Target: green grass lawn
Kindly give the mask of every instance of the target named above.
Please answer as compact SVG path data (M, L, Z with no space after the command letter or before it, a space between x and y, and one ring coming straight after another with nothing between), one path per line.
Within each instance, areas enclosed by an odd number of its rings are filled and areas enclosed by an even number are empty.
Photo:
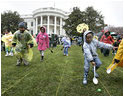
M25 66L21 65L20 67L16 66L16 58L14 57L4 57L5 53L1 51L1 95L4 96L111 96L122 96L123 94L123 69L118 67L112 73L108 75L106 72L106 67L111 63L113 55L112 57L111 53L109 57L104 57L100 52L100 50L98 50L99 57L103 63L97 72L98 72L100 76L98 85L94 85L92 81L93 77L93 74L91 70L93 68L90 68L90 71L88 77L88 82L87 86L82 84L83 76L83 68L84 58L82 52L81 47L73 45L69 50L69 57L63 56L63 52L60 50L62 46L58 46L58 47L54 49L54 53L52 53L48 50L45 51L45 60L42 62L40 62L40 54L36 47L34 49L33 47L34 55L33 59L31 62L29 66ZM98 93L97 89L101 89L103 91L99 92Z

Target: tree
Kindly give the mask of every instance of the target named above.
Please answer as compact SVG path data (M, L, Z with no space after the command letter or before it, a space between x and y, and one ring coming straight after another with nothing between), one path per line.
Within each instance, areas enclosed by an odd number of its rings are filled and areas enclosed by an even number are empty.
M84 13L82 13L78 7L74 7L73 10L73 11L69 16L69 18L65 20L65 25L63 27L65 30L67 35L77 35L79 34L75 32L77 32L76 29L76 28L78 25L79 24L86 21L83 19L86 19L82 17L84 17Z
M96 9L95 11L93 7L88 7L88 9L87 7L85 11L86 15L85 13L86 17L86 22L88 25L90 29L91 30L95 32L99 32L100 30L104 28L104 18L101 14L101 12L98 12Z
M23 19L19 17L21 16L17 13L19 12L13 11L15 12L9 11L7 11L2 14L1 15L1 31L3 34L4 29L9 29L13 34L18 28L18 26L19 22L23 21Z
M116 32L122 34L123 34L123 27L119 27L109 26L109 31L112 32Z
M78 7L74 7L73 10L69 16L68 19L65 20L65 25L63 26L64 30L65 28L66 34L71 35L75 36L73 35L79 35L79 34L75 32L77 32L76 27L79 25L77 24L84 23L88 24L88 25L90 29L91 30L95 32L97 32L101 30L103 27L104 29L104 18L101 14L101 13L93 9L93 7L90 7L86 8L86 10L82 12L80 10Z

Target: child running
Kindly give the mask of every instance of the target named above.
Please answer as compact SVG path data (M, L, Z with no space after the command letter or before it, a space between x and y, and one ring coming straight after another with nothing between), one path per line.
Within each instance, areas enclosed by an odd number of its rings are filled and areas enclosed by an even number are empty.
M63 41L64 54L64 56L68 56L68 48L72 47L71 46L70 38L66 36L62 41Z
M40 61L43 61L44 57L44 52L48 47L49 49L49 41L48 34L46 32L46 28L43 26L41 27L40 28L41 33L40 31L39 34L37 36L36 40L38 45L38 49L40 52L41 56Z
M84 42L83 46L84 54L84 73L83 84L87 84L87 79L90 66L91 63L93 66L95 65L97 71L98 69L102 63L101 62L99 58L97 53L96 52L98 46L98 48L113 49L111 48L115 49L114 48L112 45L101 42L97 41L99 40L93 39L94 33L91 31L86 31L84 34ZM99 76L96 72L95 75L96 77L100 77Z

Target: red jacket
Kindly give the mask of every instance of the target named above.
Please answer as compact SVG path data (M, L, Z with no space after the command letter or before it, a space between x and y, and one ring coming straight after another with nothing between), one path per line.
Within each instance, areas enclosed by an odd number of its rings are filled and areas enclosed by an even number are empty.
M110 44L114 43L114 41L110 35L109 35L107 38L104 34L100 40L102 42Z

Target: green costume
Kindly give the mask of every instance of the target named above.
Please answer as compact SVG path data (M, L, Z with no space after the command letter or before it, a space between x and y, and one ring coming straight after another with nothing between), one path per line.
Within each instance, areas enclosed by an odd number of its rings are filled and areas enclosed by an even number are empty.
M14 47L14 53L16 56L18 60L17 61L17 62L21 60L21 61L25 62L23 61L31 61L31 60L33 56L33 52L31 48L28 46L31 44L33 44L33 38L30 33L29 34L27 30L26 30L22 33L21 34L20 30L16 31L14 34L12 43L14 43L17 45Z

